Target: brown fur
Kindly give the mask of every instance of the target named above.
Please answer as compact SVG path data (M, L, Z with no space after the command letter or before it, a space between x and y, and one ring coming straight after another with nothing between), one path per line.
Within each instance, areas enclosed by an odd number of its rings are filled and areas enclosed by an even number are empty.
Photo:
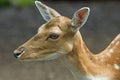
M85 75L89 75L96 76L98 75L109 76L114 79L111 80L119 80L120 78L120 69L118 70L114 68L114 64L116 64L120 65L120 43L117 41L120 41L120 35L111 43L109 47L99 54L97 55L92 54L88 49L83 41L81 36L79 32L75 33L71 31L71 26L69 26L69 24L71 20L65 17L58 17L53 19L47 23L43 25L35 36L29 40L24 44L20 47L24 47L25 52L24 53L19 59L21 60L32 59L36 59L43 58L49 55L54 52L64 52L68 57L73 64L77 66L80 72ZM55 40L50 40L50 39L46 41L47 36L50 34L50 31L55 31L53 30L57 31L58 35L59 33L61 37L58 39L54 41ZM112 49L115 51L109 55L111 56L109 56L107 54L110 49Z
M72 30L79 27L71 25L71 19L61 16L56 12L55 11L50 9L51 12L54 18L51 19L51 20L44 24L38 29L38 33L25 43L18 48L15 52L21 52L22 49L22 54L17 58L22 61L25 60L49 60L54 59L58 57L61 57L61 59L67 66L67 63L69 68L70 66L70 69L74 69L72 71L78 79L85 80L90 80L90 79L98 77L105 77L105 79L104 80L107 78L107 80L120 80L120 33L116 38L105 50L100 53L96 55L89 51L89 50L82 39L81 35L79 31L74 31ZM85 20L86 16L82 16L87 14L88 8L87 10L85 9L86 12L81 13L78 11L79 16L83 18L81 21L85 22ZM60 36L56 39L52 39L48 37L53 33L54 33ZM42 4L43 3L36 2L36 4ZM46 8L44 5L40 5L43 7ZM47 19L45 16L44 18L47 20ZM39 5L37 6L39 9ZM57 16L55 15L59 15L59 17ZM80 23L81 25L80 21L78 24ZM48 10L48 7L47 8ZM84 12L84 9L83 10ZM89 76L89 79L88 78Z

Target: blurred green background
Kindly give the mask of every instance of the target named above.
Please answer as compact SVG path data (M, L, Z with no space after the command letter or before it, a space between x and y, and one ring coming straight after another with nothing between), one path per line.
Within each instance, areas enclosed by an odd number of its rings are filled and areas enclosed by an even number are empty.
M33 5L35 0L0 0L0 7L7 7L14 6L21 7L32 6Z

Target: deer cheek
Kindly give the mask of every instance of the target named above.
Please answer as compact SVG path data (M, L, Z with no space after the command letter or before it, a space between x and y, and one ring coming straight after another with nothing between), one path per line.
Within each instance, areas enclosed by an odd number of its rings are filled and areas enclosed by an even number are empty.
M65 45L61 50L61 52L63 52L63 54L67 54L72 51L73 47L73 45L68 43L68 44ZM65 51L63 51L63 50L64 50Z

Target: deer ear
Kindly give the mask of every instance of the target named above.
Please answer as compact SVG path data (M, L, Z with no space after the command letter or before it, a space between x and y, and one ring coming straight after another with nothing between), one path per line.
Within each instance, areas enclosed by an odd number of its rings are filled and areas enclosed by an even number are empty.
M75 12L71 22L71 26L72 26L74 31L78 31L85 23L86 22L90 12L90 9L88 7L84 7Z
M38 1L35 1L35 4L41 14L45 21L48 21L54 17L61 16L60 14L53 9Z

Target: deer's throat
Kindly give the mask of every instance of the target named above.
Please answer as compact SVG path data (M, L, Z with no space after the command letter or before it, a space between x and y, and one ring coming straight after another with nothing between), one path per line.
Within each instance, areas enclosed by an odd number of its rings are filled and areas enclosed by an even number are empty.
M91 53L88 49L83 41L81 36L80 33L77 33L75 37L75 41L73 50L71 51L73 52L68 53L65 57L64 55L64 59L62 59L66 66L67 67L68 67L74 76L75 76L76 80L80 80L78 79L84 80L84 79L88 80L87 76L85 76L89 74L88 71L89 67L88 63L92 63L92 60L93 58Z

